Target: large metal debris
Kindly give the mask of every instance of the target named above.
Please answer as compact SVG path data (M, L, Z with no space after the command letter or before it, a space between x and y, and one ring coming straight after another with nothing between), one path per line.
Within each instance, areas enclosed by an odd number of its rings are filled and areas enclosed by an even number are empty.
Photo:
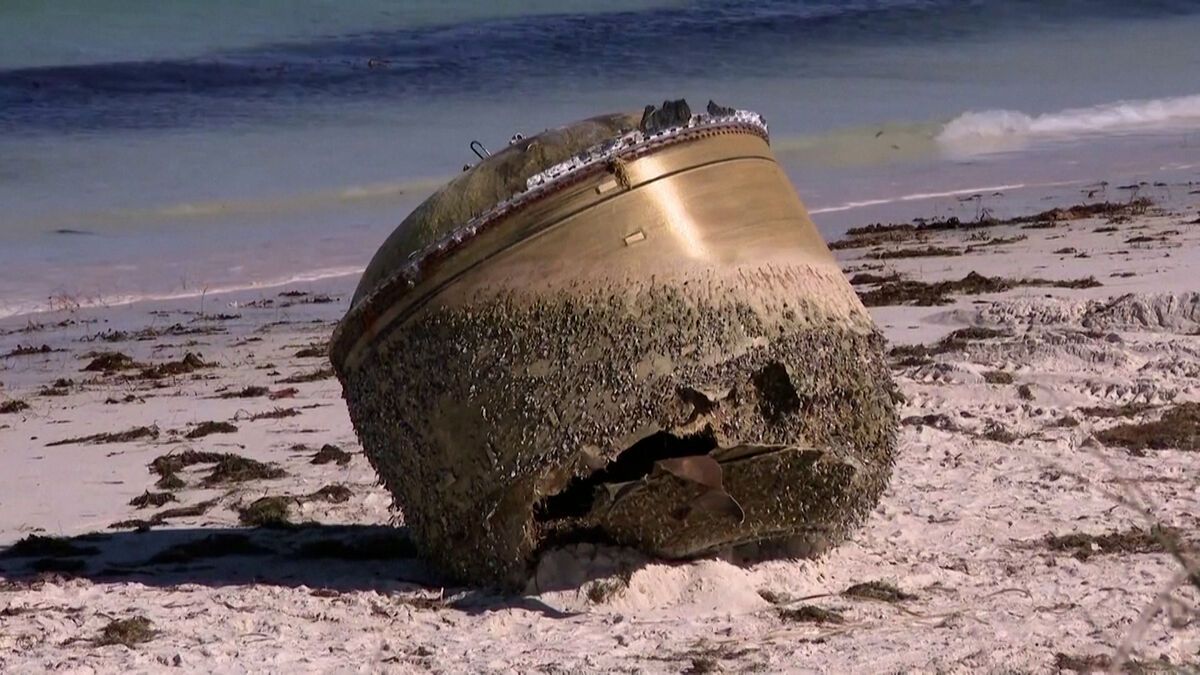
M332 357L366 453L398 503L420 549L449 572L469 582L520 585L539 552L557 544L584 539L612 541L674 559L733 549L749 557L817 554L846 535L875 505L890 475L895 443L894 392L878 334L771 154L760 116L710 104L708 114L692 115L681 100L644 115L607 115L522 140L481 161L412 213L374 258L333 341Z

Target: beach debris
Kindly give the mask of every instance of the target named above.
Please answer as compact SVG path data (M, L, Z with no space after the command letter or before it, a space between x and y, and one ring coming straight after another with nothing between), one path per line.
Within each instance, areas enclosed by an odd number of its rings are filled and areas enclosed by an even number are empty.
M972 295L1002 292L1021 287L1047 287L1077 289L1095 288L1103 285L1093 277L1067 280L1050 280L1038 278L1018 279L991 277L972 271L961 279L932 282L904 280L881 283L877 288L859 294L863 304L869 307L897 305L934 306L952 303L951 295Z
M1114 406L1096 406L1082 407L1076 410L1078 413L1092 417L1105 418L1132 418L1138 415L1156 408L1154 405L1142 402L1132 402Z
M973 326L953 331L933 345L929 346L921 344L895 346L888 352L888 356L897 361L897 365L905 366L922 365L931 362L933 356L965 350L974 342L1007 337L1011 337L1011 333L1005 330L982 327Z
M153 485L160 490L178 490L186 487L186 482L173 473L169 473L160 477L158 481Z
M191 505L162 510L155 513L148 519L131 519L117 522L110 525L110 529L129 529L146 530L164 524L170 519L196 517L203 515L218 503L218 498Z
M160 507L170 502L174 502L178 501L177 497L173 494L169 492L154 492L146 491L142 494L130 500L129 505L138 508Z
M200 423L184 436L189 439L198 439L210 435L220 433L234 433L238 431L237 427L229 422L217 421L206 421Z
M1124 423L1095 433L1097 440L1106 445L1122 447L1134 452L1170 449L1189 451L1200 451L1200 402L1187 402L1175 406L1165 411L1159 420L1140 423Z
M603 604L621 595L628 589L632 577L632 573L624 573L605 579L600 579L592 582L588 587L586 593L588 600L594 604Z
M885 581L877 580L855 584L842 591L841 596L850 598L872 600L890 603L898 603L917 599L917 596L900 590L896 585Z
M813 605L801 605L797 607L780 607L776 611L780 619L786 622L797 623L838 624L845 623L845 618L843 614L837 611Z
M228 483L237 483L255 480L268 480L282 477L287 474L282 468L231 453L196 451L191 449L180 452L163 455L153 460L149 465L151 472L158 474L163 481L175 478L180 484L183 480L178 478L178 473L184 469L199 464L214 464L209 474L202 481L206 488ZM159 485L160 489L179 489L169 488Z
M901 426L912 426L920 428L926 426L943 431L956 431L959 427L949 416L939 413L916 416L910 416L901 420Z
M0 403L0 414L14 414L29 409L30 405L26 402L22 400L13 398Z
M1063 428L1074 428L1079 426L1079 420L1073 416L1068 414L1065 414L1053 422L1052 426Z
M900 259L922 257L937 257L960 256L964 254L961 248L950 247L928 246L924 248L886 250L869 253L866 258L878 260Z
M3 358L7 358L34 355L40 355L64 351L60 349L51 349L48 345L44 344L39 347L32 345L23 346L19 345L10 351L3 355Z
M198 369L211 368L214 364L205 362L200 355L187 352L184 357L177 361L166 362L143 369L138 377L142 379L159 379L193 373Z
M80 437L70 438L46 443L47 447L74 444L102 444L130 442L145 439L155 439L159 437L161 430L155 425L137 427L121 432L106 432Z
M483 158L416 208L382 245L365 272L328 349L366 456L396 500L420 549L450 578L522 589L541 554L563 544L604 540L664 558L687 559L729 549L739 559L820 554L843 539L871 512L889 478L895 450L897 393L884 357L884 341L771 157L766 126L758 114L714 106L695 115L683 100L633 113L603 115L524 139ZM668 177L677 190L705 187L714 199L670 201L657 179ZM579 194L580 203L560 213L563 194ZM585 235L603 243L586 253L576 243ZM738 266L728 265L725 248L738 250ZM755 163L725 162L752 155Z
M1024 241L1028 239L1028 235L1017 235L1009 237L993 237L980 242L969 245L963 252L969 254L984 249L996 246L1007 245Z
M99 553L99 549L93 546L81 546L73 541L64 538L39 535L28 535L0 552L0 558L27 558L31 557L52 558L91 556Z
M298 351L293 355L297 358L325 358L328 354L328 345L321 345L313 344Z
M113 620L104 627L95 641L98 646L122 645L128 648L132 648L139 644L153 640L157 633L154 629L151 621L141 616L135 616L125 619L119 619Z
M287 475L283 469L273 464L265 463L233 454L224 454L215 464L208 475L203 478L202 483L207 487L233 483L242 483L255 480L270 480L280 478Z
M870 285L895 282L900 281L903 277L898 273L894 273L878 275L871 273L858 273L848 280L853 285Z
M985 424L983 432L978 437L999 443L1008 444L1013 443L1020 438L999 422L995 421L990 421Z
M230 392L225 392L219 395L219 398L225 399L240 398L253 398L266 396L270 395L271 391L268 387L257 385L250 385L238 390Z
M92 359L82 370L86 372L99 372L107 374L119 371L143 367L127 355L119 352L102 352L100 353L92 353Z
M164 476L176 473L192 465L206 463L215 463L225 456L225 453L196 451L190 450L160 456L154 459L149 465L152 472Z
M349 464L352 458L351 454L332 444L325 444L312 456L311 463L319 465L334 462L341 466Z
M252 414L245 418L251 421L257 421L265 419L283 419L298 416L302 413L297 408L288 408L276 407L268 411Z
M303 497L297 498L301 501L322 501L330 503L344 503L350 500L353 495L352 490L347 486L340 484L329 484Z
M1014 380L1013 376L1011 373L1003 371L987 371L983 373L983 378L986 383L993 384L999 384L1004 385L1013 384Z
M297 384L314 382L332 378L334 377L334 371L329 368L319 368L317 370L305 373L301 373L290 376L277 381L280 384Z
M1085 561L1096 555L1125 554L1164 553L1177 549L1181 541L1181 532L1176 528L1156 525L1147 530L1137 527L1121 531L1097 534L1074 533L1062 535L1046 535L1041 542L1048 549L1070 554L1081 561Z
M249 505L238 510L239 521L244 525L255 527L283 527L291 525L289 518L289 506L297 501L294 497L276 496L269 496L257 499Z

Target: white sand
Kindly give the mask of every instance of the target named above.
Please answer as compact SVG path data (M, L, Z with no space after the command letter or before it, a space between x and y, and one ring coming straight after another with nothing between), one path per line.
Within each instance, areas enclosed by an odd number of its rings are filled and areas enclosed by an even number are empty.
M28 558L0 558L0 670L255 672L677 672L693 669L850 672L1054 672L1060 656L1111 654L1126 643L1138 659L1200 665L1200 592L1178 583L1179 563L1165 553L1098 553L1083 560L1041 545L1046 534L1119 532L1151 521L1127 501L1138 492L1154 522L1175 526L1195 542L1200 518L1200 453L1166 449L1137 454L1096 442L1092 432L1123 421L1082 414L1080 407L1200 401L1200 227L1191 213L1148 216L1099 234L1100 220L1079 221L1052 229L997 228L939 234L921 245L962 246L972 236L1029 238L960 256L890 260L883 268L924 280L958 278L973 270L992 275L1062 279L1094 275L1105 285L1089 290L1022 288L1001 294L959 297L952 306L873 309L881 329L897 344L933 342L953 329L972 324L1004 328L1014 335L934 357L932 363L894 370L906 400L902 416L945 414L955 428L904 425L893 483L865 528L820 561L775 561L744 569L723 561L643 565L634 554L585 546L546 557L528 596L509 597L437 585L437 575L409 557L355 561L297 555L306 541L368 542L397 517L361 453L343 467L308 462L325 442L360 452L334 378L290 386L276 381L325 366L323 359L294 356L304 345L325 340L350 291L330 283L307 290L339 295L339 302L281 308L273 294L207 299L206 312L240 313L239 319L193 321L196 301L37 317L46 327L19 333L20 324L0 326L0 354L30 343L66 351L0 360L0 402L24 398L32 408L0 417L0 546L34 533L78 537L76 545L97 547L77 575L35 574ZM196 486L207 465L183 472L189 484L166 509L217 499L210 511L140 534L107 526L156 512L127 505L157 480L146 468L154 457L187 448L235 453L280 465L288 476L210 489ZM162 389L81 372L84 351L117 349L141 361L159 363L195 351L218 367L161 381ZM291 509L292 518L331 526L296 530L240 530L236 508L264 495L306 495L336 482L352 492L344 504L307 500ZM242 532L269 552L145 566L146 559L179 542ZM96 645L94 639L109 621L139 615L153 622L154 638L135 647ZM225 332L110 343L80 341L105 329L135 330L178 323ZM155 424L161 432L156 440L46 447L52 441ZM785 621L760 590L792 607L807 604L841 612L845 624ZM839 596L850 585L876 580L891 582L916 599L891 603ZM214 399L214 395L256 384L299 390L293 398ZM189 441L181 435L203 420L234 421L238 431ZM247 414L312 405L287 419L246 421ZM40 396L37 391L61 376L76 380L65 396ZM842 256L849 271L879 265L852 249ZM1164 592L1169 606L1140 625L1139 616ZM1170 231L1166 241L1126 245L1127 238ZM257 297L272 298L272 309L229 308ZM1010 372L1014 384L987 384L983 372ZM1007 443L982 437L1001 427L1018 437ZM1077 428L1054 425L1066 413L1079 419ZM1091 257L1051 253L1068 245ZM630 570L628 585L604 576ZM1134 419L1155 419L1163 408L1151 408ZM1111 308L1109 298L1134 294ZM134 402L105 404L132 394Z

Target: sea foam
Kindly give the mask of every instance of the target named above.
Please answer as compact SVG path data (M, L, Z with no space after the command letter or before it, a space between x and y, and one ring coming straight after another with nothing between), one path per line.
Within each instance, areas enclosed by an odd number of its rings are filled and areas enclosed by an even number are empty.
M1200 95L1134 101L1123 101L1083 108L1076 108L1038 115L1033 115L1011 110L993 110L965 113L946 124L936 138L945 150L963 152L1017 149L1034 140L1067 139L1084 136L1117 134L1134 132L1200 128Z

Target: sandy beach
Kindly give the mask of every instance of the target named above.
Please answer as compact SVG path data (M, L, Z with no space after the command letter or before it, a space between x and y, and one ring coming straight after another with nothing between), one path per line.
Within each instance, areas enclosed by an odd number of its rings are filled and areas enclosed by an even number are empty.
M1200 667L1200 588L1182 572L1200 532L1200 287L1200 217L1194 193L1163 207L1126 200L1104 208L1061 210L981 227L938 223L853 230L833 248L890 344L893 372L904 396L899 461L884 500L853 539L819 560L773 561L744 568L721 559L668 564L585 543L544 557L525 595L511 596L451 585L416 557L399 514L361 453L325 353L331 329L347 308L355 277L193 299L27 315L0 323L0 668L5 672L382 672L1091 672L1127 655L1143 672Z

